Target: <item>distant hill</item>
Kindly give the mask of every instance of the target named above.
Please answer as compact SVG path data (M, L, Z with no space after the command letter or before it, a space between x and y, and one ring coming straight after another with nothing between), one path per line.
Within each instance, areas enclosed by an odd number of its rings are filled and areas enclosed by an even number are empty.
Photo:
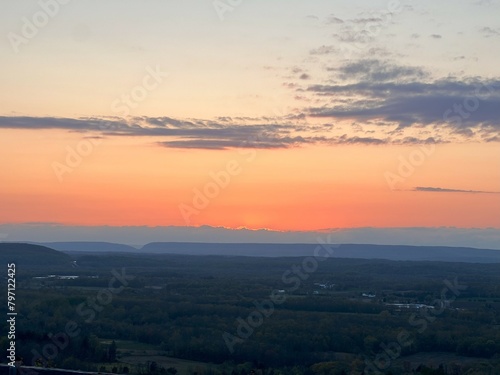
M44 246L24 243L0 243L0 260L3 264L12 263L16 263L16 265L25 266L52 265L70 265L72 260L69 255Z
M297 257L314 255L317 244L276 244L232 243L199 243L177 242L158 242L150 243L138 249L128 245L103 242L57 242L38 244L37 245L51 251L57 250L64 253L97 254L109 253L152 254L216 255L235 256L268 257ZM332 245L333 257L340 258L375 259L410 261L434 261L484 263L500 263L500 250L482 249L462 247L427 246L387 245L353 244L343 244L341 245Z
M482 263L500 263L500 250L479 249L460 247L384 245L354 244L343 244L333 249L333 257L342 258L383 259L392 260L417 261L477 262ZM259 244L239 243L235 244L221 243L184 243L163 242L148 244L141 248L142 253L165 253L199 255L222 255L245 256L280 257L311 256L318 245L314 244Z
M81 241L77 242L59 242L37 243L37 244L49 247L56 250L66 252L132 252L136 253L138 250L131 246L122 244L103 242L92 242Z

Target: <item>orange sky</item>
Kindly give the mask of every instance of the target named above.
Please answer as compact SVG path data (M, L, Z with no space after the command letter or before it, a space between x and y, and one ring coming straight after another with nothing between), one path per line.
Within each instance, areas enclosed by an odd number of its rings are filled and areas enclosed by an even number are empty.
M379 227L422 226L499 227L500 194L425 192L411 191L418 186L460 186L465 190L496 191L496 181L500 180L500 168L490 160L498 160L498 148L493 145L439 145L408 177L399 175L400 155L405 161L418 147L353 146L311 147L274 150L231 150L219 151L170 149L159 147L148 141L125 138L100 140L79 163L61 174L61 182L53 169L54 163L66 164L67 146L76 151L83 137L61 131L37 131L5 131L0 143L1 151L10 158L3 158L2 167L8 182L0 186L1 205L0 223L55 222L79 225L207 225L231 227L267 228L283 230L309 230L325 228L371 226ZM392 191L385 177L387 171L399 177ZM210 173L223 174L228 180L215 185ZM196 194L194 188L207 198L195 207L193 200ZM228 165L233 175L227 173Z

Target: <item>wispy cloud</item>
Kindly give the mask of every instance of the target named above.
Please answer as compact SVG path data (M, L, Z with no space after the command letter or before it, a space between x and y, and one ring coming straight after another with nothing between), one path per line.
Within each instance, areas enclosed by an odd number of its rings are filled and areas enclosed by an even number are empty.
M196 120L181 120L168 117L137 117L129 119L115 118L83 118L29 117L0 117L0 128L41 130L42 129L62 129L74 132L88 132L105 136L122 136L176 138L173 140L161 141L157 144L166 147L189 148L220 149L239 147L274 148L285 148L310 143L326 140L318 137L300 137L298 133L309 129L303 126L290 124L286 116L282 116L282 124L265 123L248 125L244 123L256 119L234 119L227 117L220 118L220 121ZM261 117L261 122L267 119Z
M223 139L186 139L158 142L158 145L169 148L205 149L212 150L222 150L236 148L274 149L295 147L307 144L311 144L323 142L327 143L327 139L322 137L308 137L306 138L298 136L294 137L275 137L271 135L265 135L256 133L254 136L251 136L246 139L239 137Z
M480 33L485 37L487 38L492 37L496 37L500 36L500 28L484 27L481 30L480 28Z
M412 191L427 192L449 193L462 193L483 194L500 194L500 192L481 191L479 190L472 190L454 189L450 188L432 187L415 187Z
M310 49L310 54L313 55L325 55L329 54L341 52L339 51L341 50L337 47L333 45L323 45L319 47L311 50Z
M328 24L343 24L344 22L344 20L340 18L333 14L332 14L327 17L326 22Z
M333 134L333 124L309 124L295 121L302 120L301 116L282 116L272 119L276 123L266 122L269 118L242 118L220 117L217 121L199 120L181 120L168 117L137 117L128 119L116 118L68 118L46 117L0 117L0 129L24 129L31 130L58 129L74 132L82 133L85 138L121 137L158 138L156 145L168 148L176 148L218 150L236 148L250 148L271 149L288 148L314 144L337 145L351 144L370 145L409 144L441 143L441 140L430 137L423 138L394 136L376 137L370 135L362 136L352 136L347 133Z
M397 80L405 82L410 81L421 80L429 78L430 74L420 67L404 66L396 65L373 59L367 59L348 63L338 68L337 71L341 80L353 80L375 82L385 82Z

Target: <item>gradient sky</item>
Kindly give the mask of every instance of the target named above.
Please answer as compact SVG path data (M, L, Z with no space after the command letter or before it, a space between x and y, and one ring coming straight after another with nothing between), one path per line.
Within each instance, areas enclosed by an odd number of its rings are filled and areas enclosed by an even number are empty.
M229 0L138 1L120 0L94 1L42 0L5 3L0 16L0 84L0 169L0 224L45 223L80 226L202 226L299 231L363 227L421 227L500 228L500 19L500 1L411 1Z

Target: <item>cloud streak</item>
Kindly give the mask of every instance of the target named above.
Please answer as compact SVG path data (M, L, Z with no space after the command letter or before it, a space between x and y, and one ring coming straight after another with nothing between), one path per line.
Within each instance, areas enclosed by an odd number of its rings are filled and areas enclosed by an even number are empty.
M500 194L500 192L493 192L487 191L473 190L453 189L449 188L433 187L416 187L412 190L414 191L423 192L427 192L448 193L461 193L482 194Z
M291 122L295 119L288 116L273 119L279 123L268 123L248 124L248 122L270 120L269 118L253 119L248 118L238 119L233 119L229 117L222 117L217 121L195 120L181 120L168 117L138 117L129 119L115 118L75 118L39 117L0 117L0 129L17 129L32 130L57 129L81 133L87 138L123 137L158 138L155 144L162 147L171 148L222 150L236 148L281 149L317 144L332 145L375 145L441 143L441 141L433 138L399 137L352 136L347 133L332 134L332 124L295 124Z

